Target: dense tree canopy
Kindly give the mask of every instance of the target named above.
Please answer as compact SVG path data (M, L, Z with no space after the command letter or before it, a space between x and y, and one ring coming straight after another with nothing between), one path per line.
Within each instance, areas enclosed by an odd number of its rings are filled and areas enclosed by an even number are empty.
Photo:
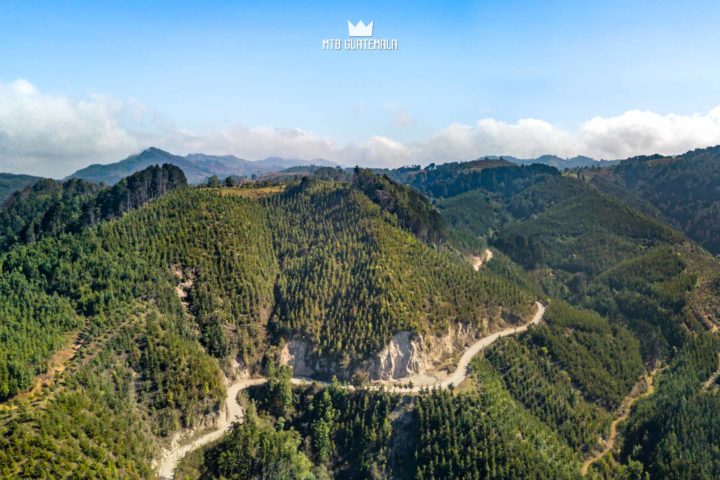
M267 383L244 392L247 418L216 443L192 454L181 468L181 478L578 478L581 462L604 450L612 421L621 417L628 399L638 396L647 370L663 364L654 387L629 410L616 445L589 469L589 478L713 478L720 475L718 437L718 338L708 331L720 320L720 269L718 261L653 215L628 206L629 198L605 195L579 177L544 166L515 167L500 160L386 171L383 177L366 170L311 168L275 182L227 182L190 189L176 166L151 167L110 187L79 181L42 181L10 197L0 215L0 477L153 478L152 461L174 433L185 427L201 427L219 413L225 394L224 377L247 371L268 376ZM521 323L539 298L548 306L542 323L523 335L501 339L474 358L468 381L450 389L404 395L377 389L350 389L338 382L291 387L291 369L278 363L280 347L293 338L308 341L320 376L348 379L359 374L398 331L441 336L460 323L480 333ZM475 271L467 254L479 254L490 244L494 258Z

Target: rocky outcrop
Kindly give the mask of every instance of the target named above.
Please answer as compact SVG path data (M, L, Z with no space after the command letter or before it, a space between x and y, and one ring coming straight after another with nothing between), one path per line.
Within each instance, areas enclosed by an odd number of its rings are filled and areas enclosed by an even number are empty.
M402 331L395 334L388 344L373 358L359 365L355 364L353 370L361 370L367 372L370 380L394 380L433 372L450 367L454 357L472 343L483 335L483 329L465 324L458 324L449 327L444 335L419 335L410 331ZM339 368L337 364L324 359L318 359L313 350L311 342L298 336L285 343L280 352L280 364L292 366L294 376L321 378L329 378L334 375L341 379L350 379L351 370Z
M396 334L386 347L380 352L372 364L371 371L369 372L371 379L394 379L403 378L418 372L425 370L424 360L418 340L412 332L408 331L403 331Z
M304 339L296 337L292 339L284 345L280 352L280 365L288 365L292 367L294 376L302 376L311 377L316 375L322 369L317 361L313 359L314 357L311 343Z
M289 365L292 367L294 376L310 376L315 372L307 363L309 359L308 353L313 349L308 341L297 338L294 338L287 343L285 345L280 352L280 365Z
M398 332L393 338L369 365L368 371L372 380L385 380L400 379L414 375L427 373L441 368L455 355L473 341L481 336L481 331L466 324L459 324L448 328L447 333L441 336L429 335L417 335L409 331Z

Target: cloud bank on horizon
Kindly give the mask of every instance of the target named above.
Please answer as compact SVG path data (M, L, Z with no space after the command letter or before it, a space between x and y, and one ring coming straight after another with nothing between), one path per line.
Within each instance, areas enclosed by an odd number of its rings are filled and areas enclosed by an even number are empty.
M212 154L231 154L251 160L273 156L308 159L322 158L343 164L384 167L469 160L487 155L510 155L526 159L550 153L563 157L584 155L599 159L617 159L646 154L677 154L696 148L720 144L720 105L704 113L689 115L632 110L610 117L593 117L569 131L539 119L527 118L511 123L483 117L473 124L452 124L421 141L404 142L378 134L358 143L341 144L334 139L315 135L298 128L253 127L239 125L203 132L191 131L164 123L135 100L119 100L96 94L83 99L40 92L31 82L20 79L10 83L0 83L0 171L62 177L91 163L111 163L153 145L178 154L197 152Z

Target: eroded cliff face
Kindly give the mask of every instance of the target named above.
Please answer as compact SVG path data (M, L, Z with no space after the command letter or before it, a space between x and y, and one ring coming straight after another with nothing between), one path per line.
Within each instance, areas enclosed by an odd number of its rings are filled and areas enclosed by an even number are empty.
M464 324L460 324L450 327L444 335L417 335L408 331L404 331L395 335L391 341L377 356L370 364L368 370L371 379L385 380L402 379L413 375L434 372L447 366L452 357L461 352L464 348L482 335L480 329Z
M388 380L401 379L415 375L434 372L447 366L450 360L483 334L481 329L465 324L458 324L448 328L444 335L419 335L410 331L402 331L394 335L390 342L375 356L352 369L366 371L370 380ZM350 369L342 369L335 363L319 359L314 355L311 343L301 338L292 338L280 351L280 364L292 366L294 375L318 378L330 377L334 375L341 379L348 379L351 373Z
M403 378L418 372L425 370L424 356L418 340L412 332L408 331L403 331L396 334L385 348L376 357L369 366L369 375L371 379L392 379Z
M280 365L288 365L292 367L294 376L303 376L312 377L318 373L319 366L317 361L313 361L312 348L310 342L301 338L293 338L282 347L280 354Z

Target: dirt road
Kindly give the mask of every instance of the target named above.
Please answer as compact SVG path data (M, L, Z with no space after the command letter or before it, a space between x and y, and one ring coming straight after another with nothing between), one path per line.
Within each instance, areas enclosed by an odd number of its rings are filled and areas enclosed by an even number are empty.
M227 395L222 412L214 427L196 438L190 439L195 432L186 430L178 433L174 436L168 449L164 450L159 459L156 468L160 479L172 479L174 471L180 461L185 455L222 437L231 427L234 422L242 421L244 412L242 408L237 401L237 396L240 391L251 386L262 384L266 382L267 378L254 378L235 381L227 386ZM529 326L538 324L543 318L545 308L540 302L536 302L536 311L532 319L523 326L510 328L492 334L477 341L467 348L461 357L454 372L446 378L430 385L416 386L411 389L398 386L384 387L390 391L407 394L418 393L424 388L447 388L451 385L457 386L466 379L470 362L475 355L502 337L526 332ZM292 378L292 384L299 385L313 383L313 379L301 378ZM370 385L366 388L381 388L381 385Z
M601 458L615 447L615 443L617 436L617 428L620 423L627 419L634 403L639 399L652 394L654 391L654 380L656 375L661 369L658 366L646 375L636 384L628 395L623 400L620 410L620 415L613 420L610 427L610 434L605 442L605 446L602 450L592 457L586 460L581 466L581 473L584 477L588 471L590 466ZM645 386L644 392L642 389L643 382Z

